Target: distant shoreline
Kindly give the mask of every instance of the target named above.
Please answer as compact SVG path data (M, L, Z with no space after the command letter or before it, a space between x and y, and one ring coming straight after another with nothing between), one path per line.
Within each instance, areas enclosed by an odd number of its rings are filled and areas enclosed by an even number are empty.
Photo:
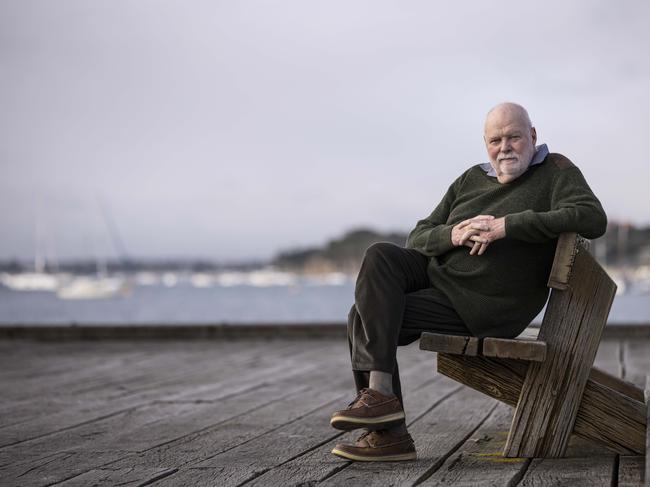
M242 323L198 324L161 323L145 325L87 324L47 325L0 325L0 340L37 340L48 341L71 340L158 340L231 339L262 338L271 339L337 338L346 339L346 325L342 323L319 323ZM650 338L650 323L610 323L605 329L603 338L639 337Z

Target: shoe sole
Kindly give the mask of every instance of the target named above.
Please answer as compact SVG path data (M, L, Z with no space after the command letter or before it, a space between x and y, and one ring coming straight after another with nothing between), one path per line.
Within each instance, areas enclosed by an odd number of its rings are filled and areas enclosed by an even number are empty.
M381 456L367 456L359 455L344 451L337 448L335 448L330 452L333 454L346 459L357 461L367 461L365 462L380 461L384 462L393 461L403 461L416 460L417 458L416 452L412 452L400 454L387 455Z
M331 418L330 425L336 429L348 431L360 428L366 428L370 430L385 429L398 424L405 419L405 415L403 411L374 418L353 418L345 416L335 416Z

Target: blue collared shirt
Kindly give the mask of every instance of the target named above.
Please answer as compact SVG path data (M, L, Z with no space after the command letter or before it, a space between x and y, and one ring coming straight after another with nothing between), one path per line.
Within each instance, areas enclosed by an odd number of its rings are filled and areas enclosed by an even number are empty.
M542 144L536 147L536 151L529 165L526 170L530 167L542 163L546 157L549 153L548 149L547 144ZM488 176L496 177L497 176L496 172L489 161L486 163L480 164L480 167L486 172Z

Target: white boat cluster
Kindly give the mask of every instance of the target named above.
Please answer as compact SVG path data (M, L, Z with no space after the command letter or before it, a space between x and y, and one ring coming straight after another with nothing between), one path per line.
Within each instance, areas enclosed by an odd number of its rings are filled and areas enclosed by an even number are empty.
M0 285L15 291L35 291L55 293L60 299L99 299L117 296L128 296L135 286L155 286L174 287L178 285L189 285L195 288L230 287L241 286L263 287L282 286L339 286L350 282L354 277L341 273L335 272L313 275L303 275L282 271L270 267L251 271L193 272L139 272L129 275L94 276L39 272L9 273L0 273Z
M128 295L131 289L130 280L121 276L79 276L63 273L28 272L15 274L5 273L0 273L0 283L10 289L17 291L32 291L53 292L61 299L99 299L111 297L118 295Z

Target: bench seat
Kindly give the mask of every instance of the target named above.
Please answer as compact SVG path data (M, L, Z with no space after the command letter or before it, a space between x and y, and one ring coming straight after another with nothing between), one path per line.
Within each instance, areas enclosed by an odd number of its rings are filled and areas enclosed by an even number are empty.
M446 335L437 333L426 332L422 334L420 342L420 349L430 351L460 355L517 359L532 362L544 362L546 355L546 342L536 339L540 328L534 327L529 327L524 332L514 339L510 339L487 337L482 339L474 337Z

